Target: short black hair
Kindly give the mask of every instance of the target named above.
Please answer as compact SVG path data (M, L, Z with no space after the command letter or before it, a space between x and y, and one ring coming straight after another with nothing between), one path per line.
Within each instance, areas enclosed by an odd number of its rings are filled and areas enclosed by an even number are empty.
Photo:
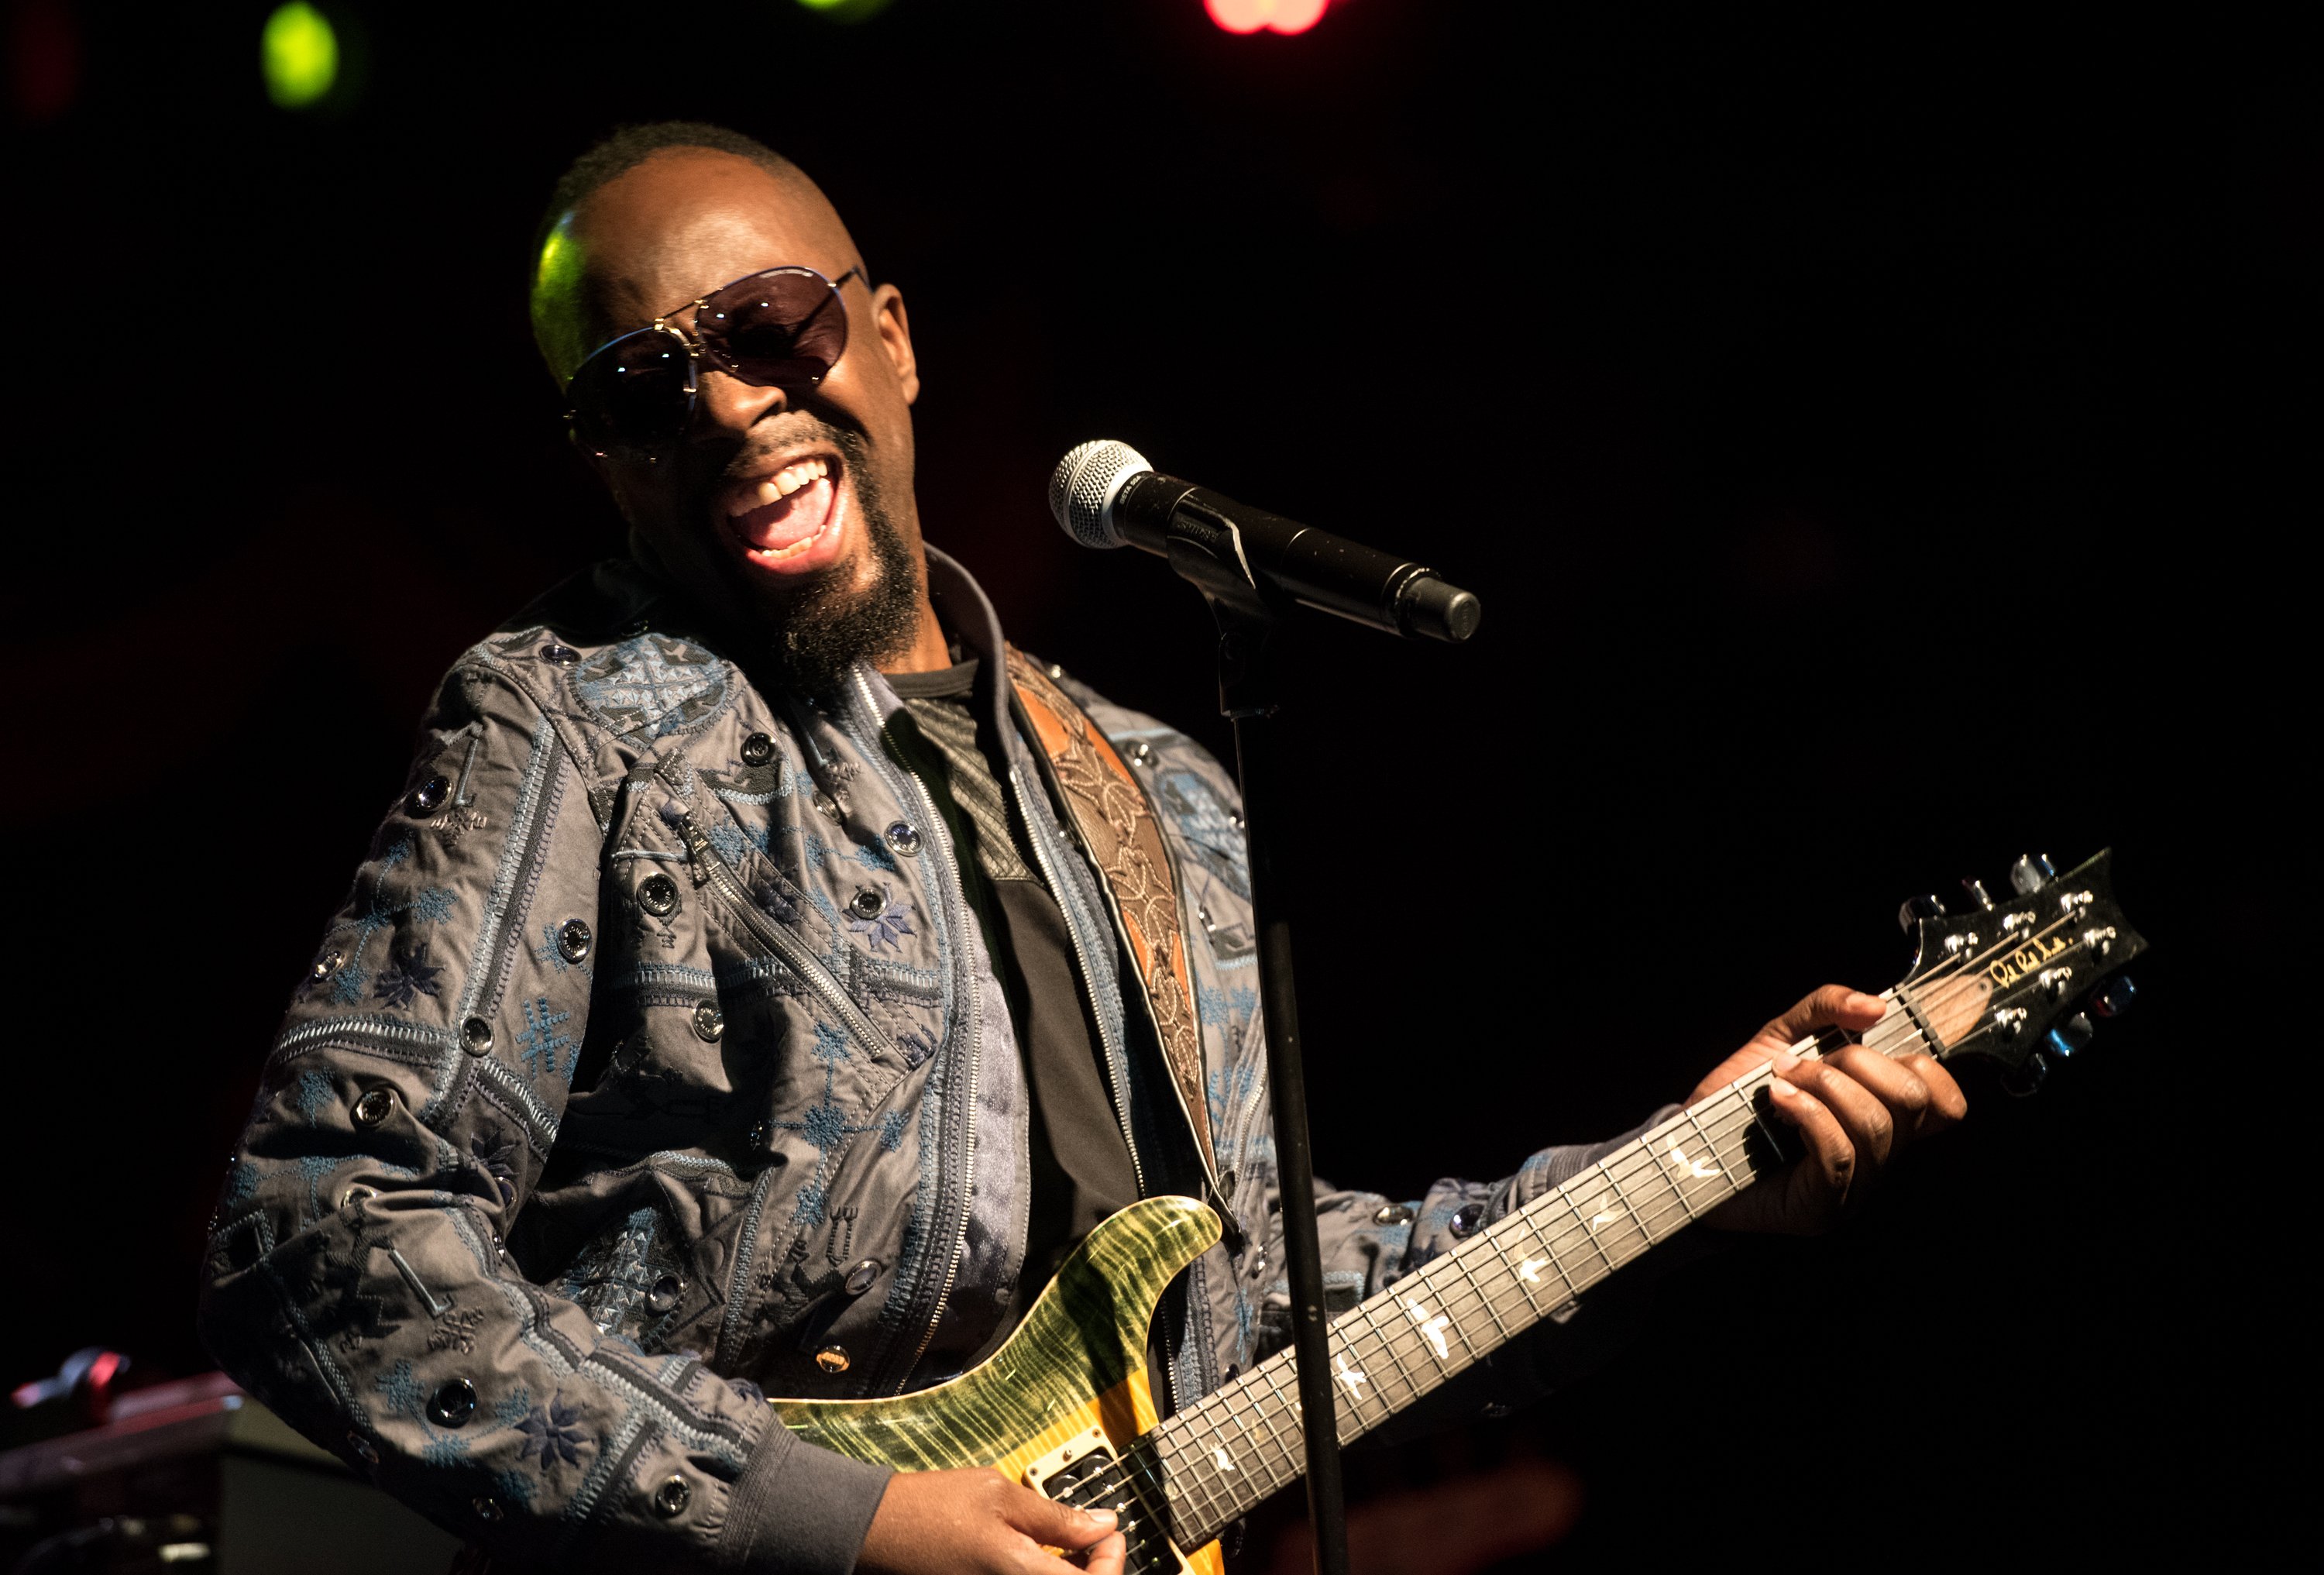
M782 180L807 180L797 165L751 136L720 125L694 121L666 121L619 126L577 156L558 179L534 235L534 256L559 218L583 203L598 189L660 151L675 148L697 148L724 152L747 160Z

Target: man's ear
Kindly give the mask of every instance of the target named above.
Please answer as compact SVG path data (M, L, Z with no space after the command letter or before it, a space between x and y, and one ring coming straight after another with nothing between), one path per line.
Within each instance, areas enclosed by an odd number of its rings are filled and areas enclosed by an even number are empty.
M881 284L872 293L875 322L884 350L897 375L906 404L915 403L920 388L916 357L909 336L908 313L899 290L892 284Z

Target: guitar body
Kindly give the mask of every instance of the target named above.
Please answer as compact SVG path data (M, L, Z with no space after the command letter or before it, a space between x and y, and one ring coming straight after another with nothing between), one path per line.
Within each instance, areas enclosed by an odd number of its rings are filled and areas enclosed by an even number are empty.
M1154 1312L1168 1282L1219 1238L1219 1220L1206 1206L1188 1197L1155 1197L1139 1202L1102 1221L1071 1256L1001 1347L980 1366L940 1386L892 1398L849 1401L771 1400L783 1423L810 1441L851 1457L908 1471L989 1466L1012 1480L1042 1483L1074 1465L1061 1451L1085 1459L1099 1433L1116 1460L1157 1422L1146 1368L1146 1346ZM1222 1575L1222 1555L1216 1543L1179 1557L1202 1575Z

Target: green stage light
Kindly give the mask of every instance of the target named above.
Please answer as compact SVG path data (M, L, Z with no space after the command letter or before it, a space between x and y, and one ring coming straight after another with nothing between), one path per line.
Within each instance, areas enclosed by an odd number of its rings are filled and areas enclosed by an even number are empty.
M262 32L262 69L272 102L284 108L303 108L316 104L327 95L338 77L340 60L339 41L329 20L305 0L293 0L276 8L268 18Z
M802 7L832 21L852 23L865 21L885 10L891 0L798 0Z

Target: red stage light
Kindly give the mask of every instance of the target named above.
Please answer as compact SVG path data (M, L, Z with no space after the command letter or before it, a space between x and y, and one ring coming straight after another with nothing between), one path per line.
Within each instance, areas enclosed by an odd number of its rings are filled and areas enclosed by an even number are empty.
M1312 27L1324 13L1329 0L1204 0L1205 11L1218 26L1233 33L1247 34L1266 29L1286 34L1299 33Z

